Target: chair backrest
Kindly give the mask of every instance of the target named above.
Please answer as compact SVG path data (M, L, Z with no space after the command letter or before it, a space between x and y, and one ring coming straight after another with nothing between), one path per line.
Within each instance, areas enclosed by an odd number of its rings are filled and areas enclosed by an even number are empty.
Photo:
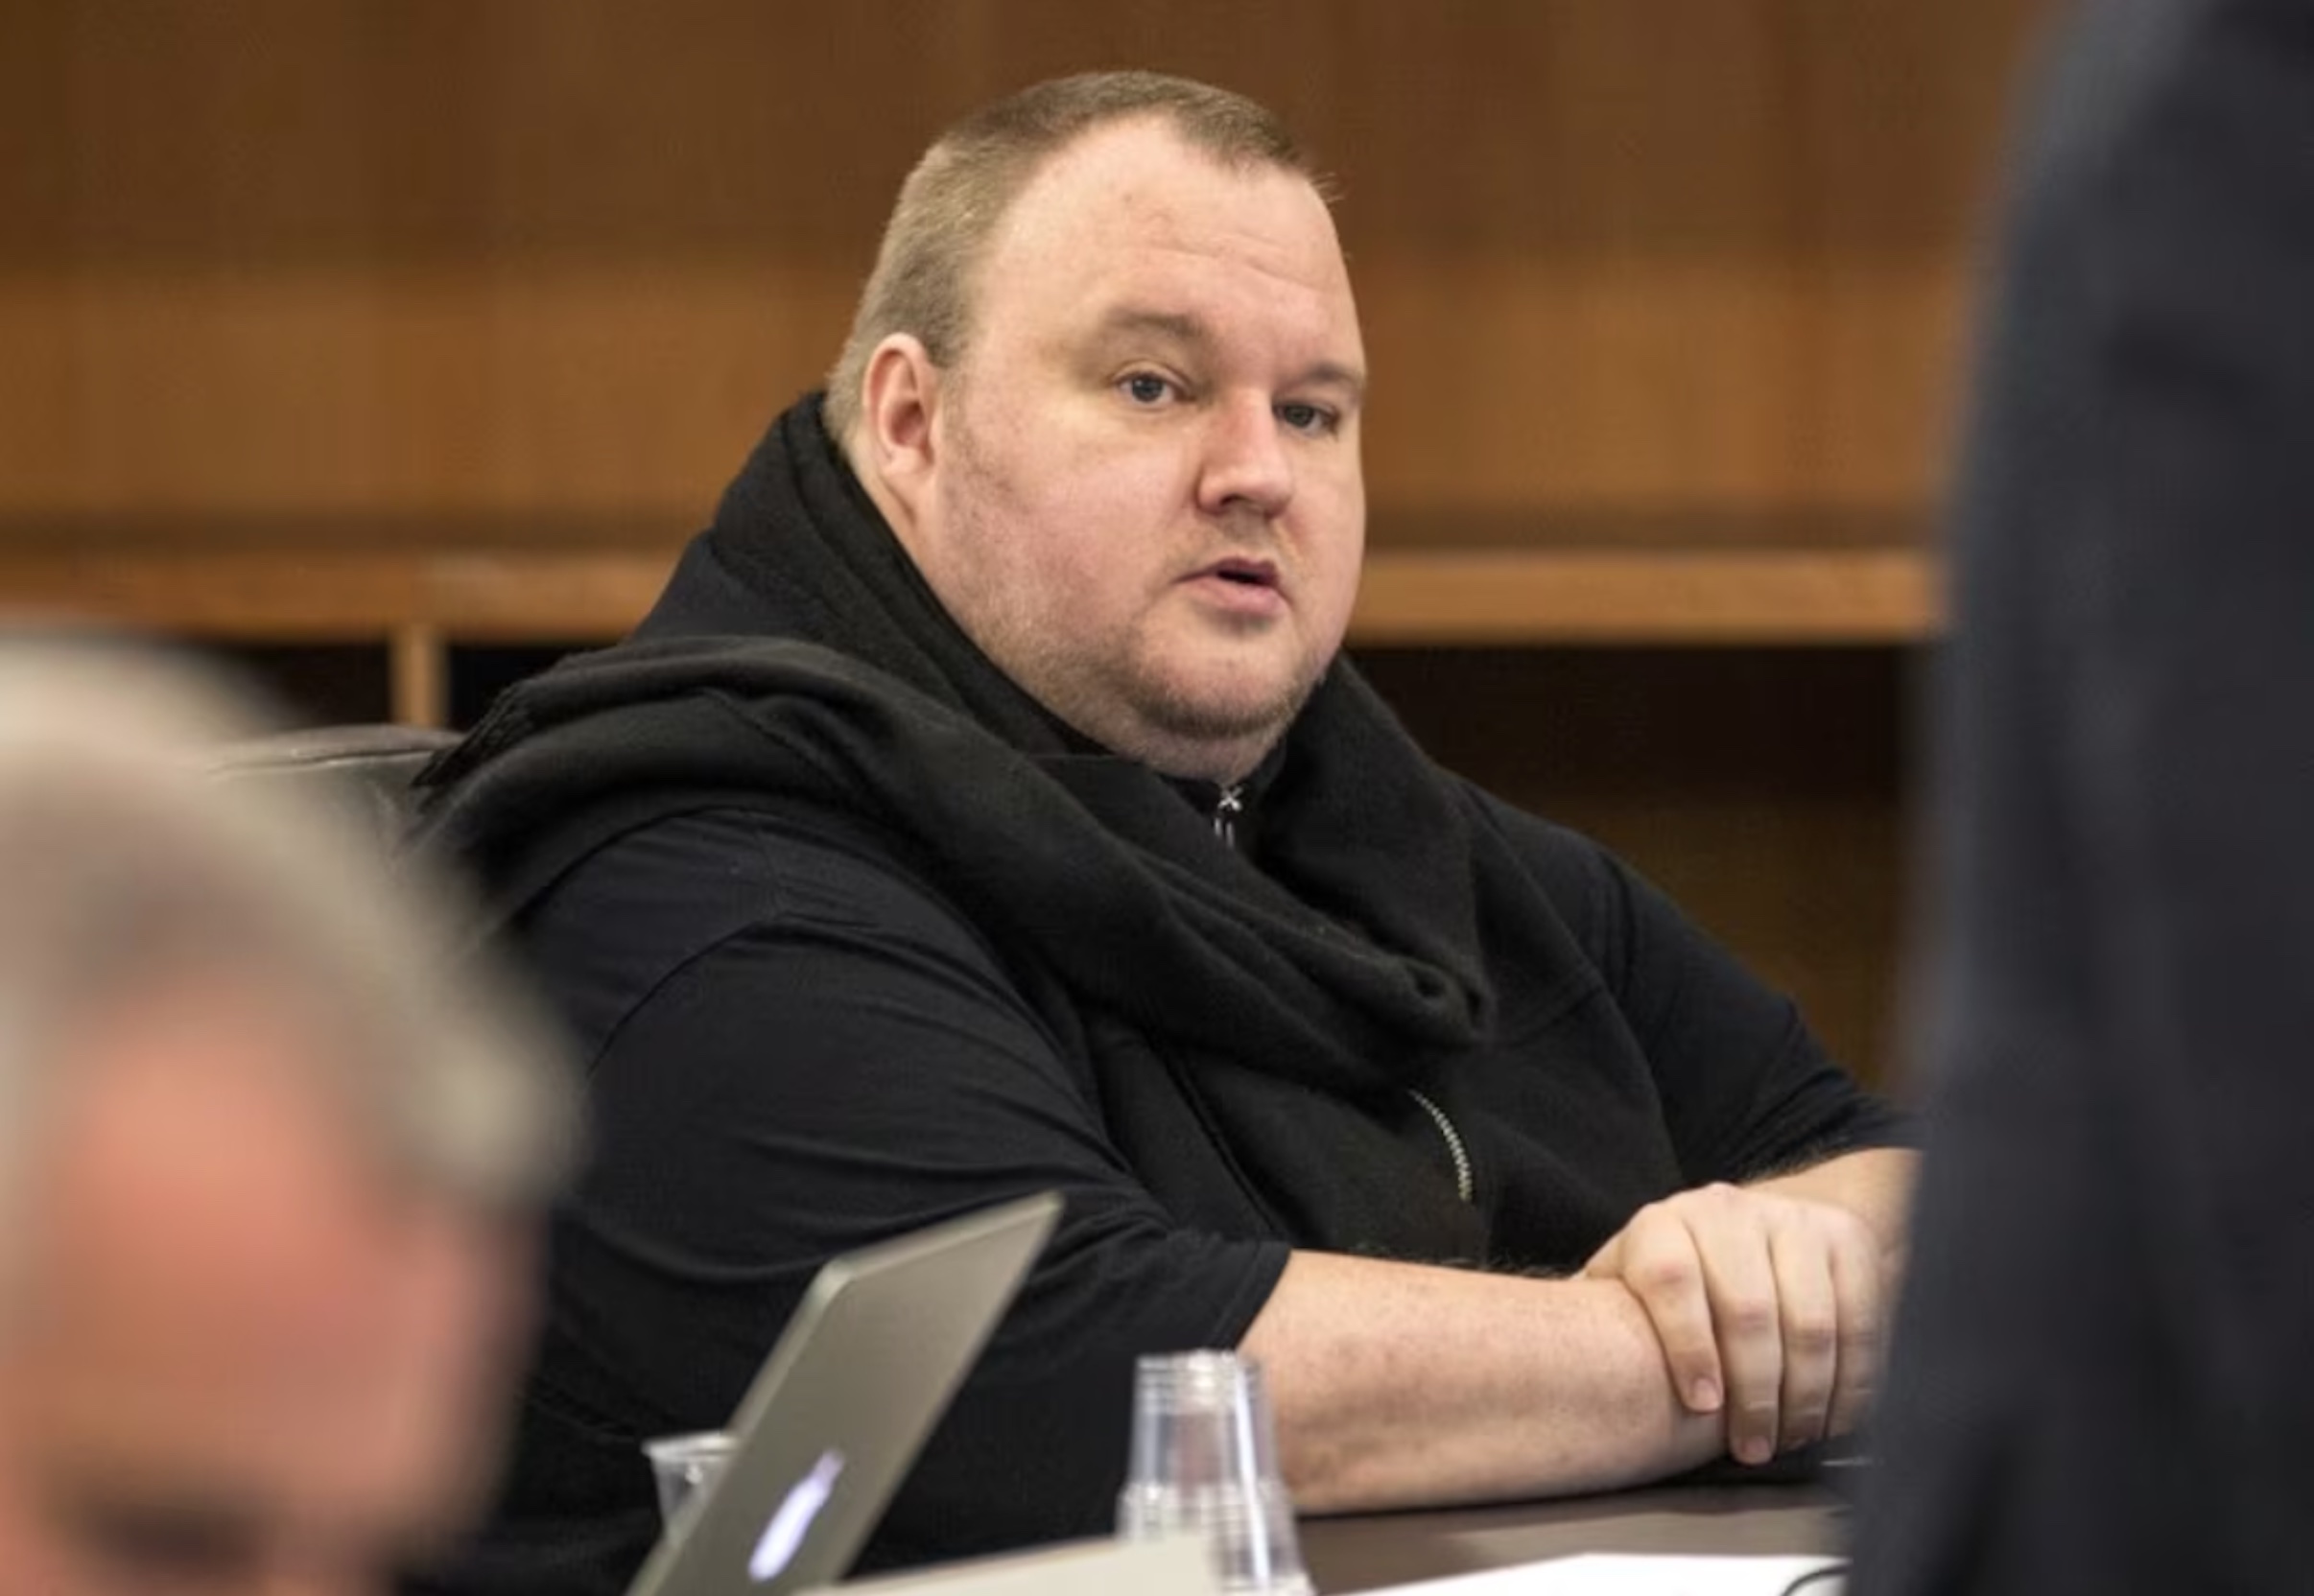
M460 739L456 732L388 724L357 724L282 732L245 740L224 751L213 769L232 780L296 781L326 801L347 807L388 845L398 841L408 820L412 780L437 752Z

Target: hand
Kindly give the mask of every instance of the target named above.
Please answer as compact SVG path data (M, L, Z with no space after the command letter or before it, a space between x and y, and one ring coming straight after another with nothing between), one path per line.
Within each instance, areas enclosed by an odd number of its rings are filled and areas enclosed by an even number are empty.
M1777 1452L1853 1428L1867 1404L1877 1368L1882 1321L1882 1268L1877 1236L1862 1219L1840 1206L1722 1185L1685 1191L1642 1209L1587 1262L1585 1277L1618 1280L1638 1297L1658 1334L1679 1399L1698 1414L1726 1410L1728 1451L1744 1463L1764 1463Z

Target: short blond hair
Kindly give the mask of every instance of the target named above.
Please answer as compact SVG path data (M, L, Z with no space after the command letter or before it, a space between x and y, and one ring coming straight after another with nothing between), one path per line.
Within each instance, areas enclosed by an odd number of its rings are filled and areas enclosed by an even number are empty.
M1295 136L1274 113L1240 94L1186 79L1142 70L1084 74L1044 82L983 107L953 126L931 146L902 186L845 345L829 377L824 417L830 434L841 440L857 422L868 360L885 338L905 332L918 339L936 366L953 367L969 345L979 272L992 237L1019 196L1046 161L1095 129L1140 118L1162 119L1191 147L1232 168L1271 167L1301 175L1323 194L1325 186Z

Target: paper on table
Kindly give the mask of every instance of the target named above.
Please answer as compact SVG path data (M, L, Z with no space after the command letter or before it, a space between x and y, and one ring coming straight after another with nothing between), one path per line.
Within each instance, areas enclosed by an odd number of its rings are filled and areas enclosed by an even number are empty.
M1132 1542L1105 1539L1073 1543L816 1588L805 1596L1077 1596L1094 1589L1105 1596L1221 1596L1213 1559L1203 1538L1177 1537Z
M1592 1554L1494 1569L1392 1587L1374 1596L1840 1596L1842 1559L1811 1556L1710 1556Z

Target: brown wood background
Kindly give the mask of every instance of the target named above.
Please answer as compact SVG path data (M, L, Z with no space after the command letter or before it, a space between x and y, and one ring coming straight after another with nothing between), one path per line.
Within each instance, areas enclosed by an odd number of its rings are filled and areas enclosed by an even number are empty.
M2008 80L2032 0L0 0L0 524L50 516L577 517L689 526L771 411L824 368L897 180L929 135L959 110L1018 82L1088 64L1146 63L1212 77L1279 106L1335 171L1378 383L1367 447L1378 525L1394 539L1674 528L1679 536L1756 535L1760 517L1837 532L1914 526L1938 471L1963 284Z
M262 610L223 629L302 637L332 629L301 559L331 547L567 541L642 550L643 571L698 521L763 425L832 358L895 183L931 133L964 107L1036 77L1097 65L1153 64L1238 86L1286 112L1334 170L1376 378L1366 454L1379 552L1662 551L1665 592L1729 582L1729 551L1914 551L1933 518L1969 296L2004 115L2040 0L0 0L0 549L64 548L72 557L20 595L49 601L51 576L149 619L173 615L170 568L114 570L118 550L260 551L224 592ZM1559 587L1472 584L1369 621L1371 668L1451 763L1608 837L1805 999L1842 1050L1873 1067L1887 1056L1903 880L1908 653L1896 647L1786 649L1779 635L1903 637L1918 629L1903 572L1842 566L1739 650L1640 649L1656 566L1614 567L1592 612ZM1523 591L1559 604L1546 636L1589 638L1595 649L1421 647L1443 637L1518 641ZM347 565L334 593L401 579ZM512 631L555 635L545 596Z

